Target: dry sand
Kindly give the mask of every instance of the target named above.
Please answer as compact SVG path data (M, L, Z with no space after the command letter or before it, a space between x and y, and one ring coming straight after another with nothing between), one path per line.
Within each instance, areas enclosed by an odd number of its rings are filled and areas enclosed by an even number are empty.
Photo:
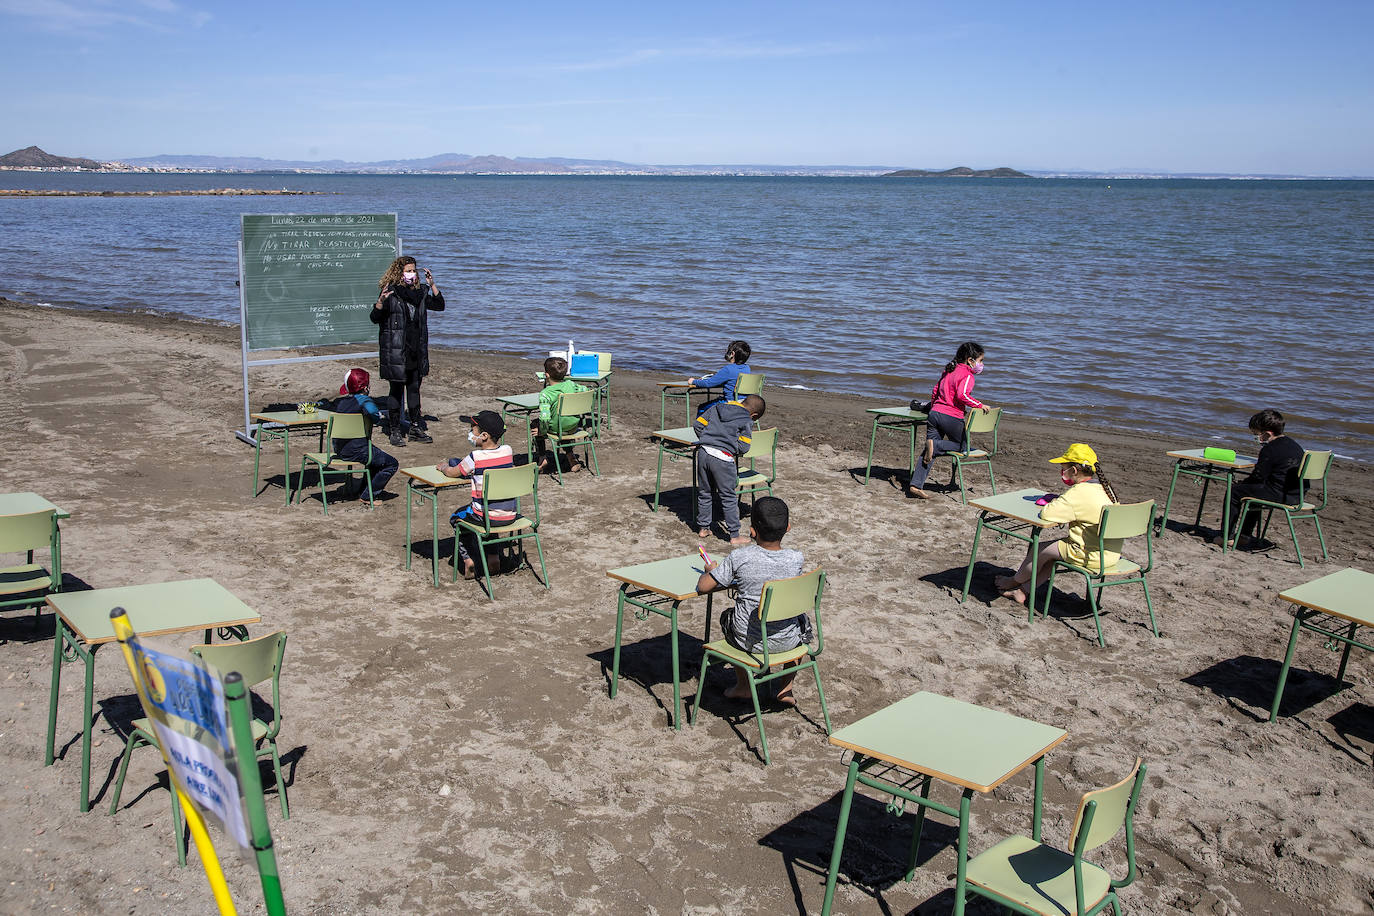
M528 571L498 578L493 604L469 581L432 588L425 559L404 570L404 504L284 507L280 488L251 494L252 451L229 433L242 415L236 329L160 317L68 312L0 302L0 361L12 394L4 491L36 490L72 512L63 532L67 588L105 587L211 575L289 635L282 695L291 820L268 802L288 905L293 913L783 913L819 911L845 770L820 728L814 687L799 681L800 710L765 713L773 765L760 763L755 725L719 695L729 673L712 671L699 724L672 731L665 624L629 621L620 696L606 695L616 590L605 569L694 551L683 464L668 466L668 507L651 514L658 401L654 375L617 372L612 426L600 450L602 475L543 481L544 539L554 591L544 591ZM1344 460L1331 472L1335 499L1324 516L1333 554L1300 570L1287 542L1266 553L1225 554L1178 527L1159 540L1152 580L1162 637L1151 636L1138 589L1108 593L1101 649L1081 598L1067 583L1049 620L1032 624L989 583L1021 556L1011 542L984 549L969 602L957 603L976 515L952 496L906 501L889 470L858 484L869 432L862 399L770 389L768 422L781 428L779 494L793 506L791 544L829 572L822 669L833 720L838 728L917 690L934 691L1066 728L1070 736L1047 760L1046 838L1063 843L1081 792L1117 780L1139 754L1151 768L1136 822L1139 879L1121 894L1128 913L1368 913L1374 903L1374 686L1369 655L1356 652L1343 690L1333 679L1338 658L1310 635L1301 641L1280 721L1264 721L1291 619L1279 591L1348 565L1374 570L1370 469ZM0 912L195 913L212 909L200 865L176 867L158 758L146 748L136 756L120 811L106 817L123 732L136 710L118 652L98 654L91 813L78 814L80 668L65 666L57 764L41 766L51 655L52 618L10 611L0 621L6 672L1 680ZM899 880L912 817L893 818L870 796L856 803L836 901L836 913L942 913L951 906L954 831L944 818L931 818L913 882ZM1165 437L1008 419L997 465L999 489L1055 486L1050 458L1073 440L1094 444L1125 499L1164 498L1170 467L1165 450L1197 444ZM462 453L460 414L493 405L493 395L533 390L532 363L511 357L442 351L424 388L437 442L399 451L403 467ZM975 800L971 845L976 853L1007 832L1028 830L1028 776ZM319 363L254 370L255 407L335 390L344 365ZM253 868L231 854L226 865L242 913L263 909ZM684 613L684 693L695 689L702 602ZM879 465L904 464L895 436L879 446ZM1318 553L1309 524L1299 533L1309 557ZM987 494L986 478L973 471L973 493ZM280 451L263 459L279 477Z

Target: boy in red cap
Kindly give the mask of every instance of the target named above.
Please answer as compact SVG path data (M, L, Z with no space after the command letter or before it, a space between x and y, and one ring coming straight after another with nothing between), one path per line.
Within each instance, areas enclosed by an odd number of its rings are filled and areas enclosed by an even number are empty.
M384 489L398 468L398 461L391 455L375 447L371 448L371 457L369 461L367 437L332 441L334 453L345 460L366 464L371 471L371 492L368 499L375 499ZM380 421L380 410L369 395L370 377L366 370L359 368L349 370L339 390L340 397L333 408L334 413L346 414L363 413L368 420L370 426ZM356 476L350 478L342 490L343 497L349 499L361 499L366 483L366 477Z
M483 491L484 475L487 470L514 466L512 448L500 442L505 430L504 421L500 414L490 410L483 410L472 416L463 416L459 419L471 425L467 437L475 449L463 459L451 458L437 464L435 468L449 477L469 478L471 482L471 502L453 513L450 520L456 529L455 550L463 565L463 576L470 579L475 577L475 562L472 554L477 548L476 537L464 529L458 529L457 522L460 518L479 524L483 522ZM517 515L518 500L503 500L490 503L490 519L493 525L505 524L514 520Z

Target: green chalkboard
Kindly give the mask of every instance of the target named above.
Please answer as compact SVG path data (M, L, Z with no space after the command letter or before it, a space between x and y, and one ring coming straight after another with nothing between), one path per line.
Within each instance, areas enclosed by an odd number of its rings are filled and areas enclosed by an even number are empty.
M367 317L378 294L378 282L397 253L397 214L242 214L241 284L242 316L248 350L291 348L376 341L376 328Z

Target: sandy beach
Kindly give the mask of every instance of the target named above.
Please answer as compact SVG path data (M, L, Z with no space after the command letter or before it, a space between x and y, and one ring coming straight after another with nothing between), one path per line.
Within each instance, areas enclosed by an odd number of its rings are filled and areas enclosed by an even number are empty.
M265 492L252 493L253 451L231 433L242 422L238 328L158 316L53 310L0 300L0 355L11 390L11 454L2 491L36 491L72 513L63 526L65 589L98 588L211 576L263 616L253 634L288 631L281 700L291 819L267 799L288 907L294 913L819 913L845 772L841 752L826 741L813 685L798 680L798 709L765 711L772 765L762 765L753 715L720 695L730 673L712 669L697 725L672 730L667 623L627 618L620 694L607 696L616 591L606 569L694 552L685 464L665 466L666 506L652 513L661 375L616 371L611 425L598 451L602 473L540 479L543 542L553 589L546 592L528 570L496 578L494 603L472 582L449 583L451 536L441 542L443 586L432 588L426 554L405 567L405 503L283 506L280 448L264 450ZM1151 585L1162 636L1153 636L1138 587L1107 593L1099 648L1079 580L1062 580L1049 619L1027 624L1024 608L997 596L991 578L1018 565L1023 549L985 537L968 602L958 603L976 519L937 466L933 500L904 499L905 440L880 438L872 483L862 486L872 401L823 393L767 389L767 425L780 428L776 493L792 506L791 545L828 572L821 668L832 721L839 728L922 689L1066 728L1069 737L1046 759L1045 839L1064 844L1082 792L1118 781L1139 755L1150 767L1135 823L1139 876L1120 896L1128 914L1370 913L1374 899L1374 663L1357 649L1342 686L1333 678L1340 658L1309 633L1300 640L1279 721L1266 721L1292 618L1278 592L1347 566L1374 570L1374 478L1368 466L1338 460L1323 521L1332 555L1322 561L1310 522L1299 526L1307 568L1302 570L1278 519L1270 551L1225 554L1185 526L1200 491L1181 482L1170 530L1157 541ZM81 668L64 665L56 765L42 766L52 653L52 616L12 610L0 617L0 759L8 776L0 786L0 913L210 913L210 895L198 860L177 868L159 756L146 748L135 756L119 811L106 816L127 723L139 715L124 662L113 648L97 654L91 812L79 813ZM946 913L952 902L955 831L946 817L929 818L913 881L901 881L913 816L891 817L872 793L855 801L835 903L836 914ZM1050 459L1075 440L1093 444L1124 501L1166 497L1173 450L1209 442L1008 417L996 463L998 490L1059 487ZM532 360L437 349L423 393L435 443L396 450L403 468L465 453L463 414L497 406L495 396L537 390ZM253 408L335 394L346 364L326 362L254 370ZM976 854L1011 832L1029 832L1029 773L974 801L970 847ZM695 692L705 601L683 604L683 695ZM220 844L241 913L263 911L255 869ZM1098 855L1119 876L1125 864L1119 838ZM985 472L967 472L973 495L990 493ZM1252 446L1238 414L1230 447ZM1214 494L1203 517L1214 533L1221 509ZM428 513L414 537L427 551ZM179 651L197 638L162 640Z

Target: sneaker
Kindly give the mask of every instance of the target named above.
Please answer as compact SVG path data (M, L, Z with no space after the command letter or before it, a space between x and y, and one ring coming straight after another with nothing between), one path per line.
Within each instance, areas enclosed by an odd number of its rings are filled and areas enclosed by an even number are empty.
M398 431L392 431L389 436L389 442L394 447L400 448L406 446L407 442L404 434Z
M408 436L412 440L423 443L431 443L434 441L432 436L428 435L418 424L412 424L409 430Z

